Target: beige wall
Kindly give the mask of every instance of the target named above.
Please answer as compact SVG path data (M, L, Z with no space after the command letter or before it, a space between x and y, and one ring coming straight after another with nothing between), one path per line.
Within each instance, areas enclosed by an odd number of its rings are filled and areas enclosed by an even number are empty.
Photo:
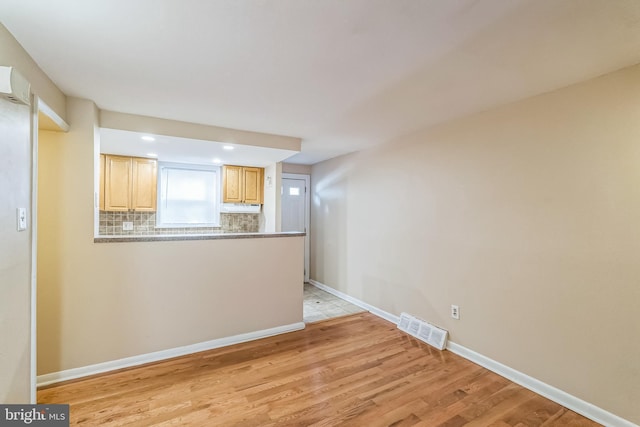
M285 173L299 174L310 175L312 171L312 166L310 165L295 164L287 163L282 163L282 172Z
M42 374L84 366L302 321L302 237L171 242L93 243L94 135L98 114L93 102L68 98L70 133L41 132L40 165L38 268L39 283L38 304L38 373Z
M0 403L29 403L32 397L31 352L31 276L33 223L32 218L32 147L30 110L28 106L13 104L2 99L0 103L0 281L2 292L0 299L0 393ZM41 98L61 117L65 117L65 96L42 71L4 26L0 23L0 65L14 67L31 83L32 91ZM16 231L16 210L19 206L27 208L28 230L20 232Z
M281 231L281 192L279 191L281 187L282 163L274 163L264 168L264 203L262 207L261 222L261 231L268 232L277 232Z
M31 193L32 171L31 163L30 106L14 104L0 97L0 301L0 403L29 403L31 386L31 256L32 250ZM26 208L29 219L27 230L18 232L16 226L16 210L19 206Z
M640 65L593 80L424 131L374 150L338 158L313 166L311 278L397 315L404 310L449 329L451 340L636 423L640 423L640 324L638 313L640 295ZM449 317L450 304L459 304L462 318L456 321Z
M300 151L301 143L300 138L240 130L164 119L102 110L100 114L100 123L101 127L180 137L257 146L277 149L290 150L292 155Z
M66 121L66 97L43 71L39 67L5 27L0 22L0 65L7 66L13 66L30 82L32 91L38 96L59 116Z

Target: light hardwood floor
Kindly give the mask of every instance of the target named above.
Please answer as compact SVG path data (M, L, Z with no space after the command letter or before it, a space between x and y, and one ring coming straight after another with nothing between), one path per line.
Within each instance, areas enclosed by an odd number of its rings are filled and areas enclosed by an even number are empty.
M368 313L363 313L307 325L305 330L56 385L38 391L38 403L70 403L72 425L143 426L162 425L227 426L444 426L507 427L554 426L591 427L597 424L458 356L446 351L438 351L397 330L395 326Z

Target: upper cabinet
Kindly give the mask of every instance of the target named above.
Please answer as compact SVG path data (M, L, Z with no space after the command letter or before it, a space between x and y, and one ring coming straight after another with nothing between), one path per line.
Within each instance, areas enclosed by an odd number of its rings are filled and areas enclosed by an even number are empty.
M263 181L264 169L255 167L243 167L242 171L244 195L244 203L253 204L261 204L264 202L263 197Z
M157 162L155 159L141 158L132 158L132 184L131 209L138 211L156 211L157 185Z
M249 167L229 165L223 166L223 203L230 203L263 204L263 191L264 169L256 167Z
M99 208L102 212L104 210L105 202L104 204L105 199L104 192L104 184L105 180L104 176L105 170L105 156L104 154L100 154L99 160L100 164L100 172L99 195Z
M242 190L242 166L237 166L223 165L223 203L242 203L244 194Z
M104 209L107 211L129 211L131 204L130 196L131 192L131 158L111 155L105 155L104 186Z
M100 174L101 180L101 190L100 201L101 209L108 211L156 211L157 160L153 159L119 156L106 154L101 156L100 164L102 169Z

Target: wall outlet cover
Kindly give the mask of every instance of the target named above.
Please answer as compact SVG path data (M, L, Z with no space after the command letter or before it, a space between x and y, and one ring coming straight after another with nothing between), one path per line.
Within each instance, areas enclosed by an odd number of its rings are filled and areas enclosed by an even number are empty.
M460 313L459 306L455 305L451 305L451 317L457 320L461 319L460 318Z

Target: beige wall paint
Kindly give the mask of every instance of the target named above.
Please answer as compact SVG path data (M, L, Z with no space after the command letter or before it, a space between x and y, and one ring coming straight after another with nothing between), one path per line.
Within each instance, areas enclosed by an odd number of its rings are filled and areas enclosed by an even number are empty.
M2 290L0 301L0 393L0 403L29 403L31 399L31 288L32 238L33 222L31 218L32 210L32 158L31 109L27 106L13 104L2 99L0 103L0 206L0 283ZM59 116L66 117L66 97L42 71L4 26L0 22L0 65L15 67L31 84L32 92L38 96ZM19 233L16 229L16 210L19 206L27 208L28 229Z
M270 232L277 232L281 231L281 187L282 163L275 163L265 167L264 173L264 203L262 209L261 222L261 231Z
M634 422L640 424L640 323L637 310L640 296L640 66L635 66L603 77L427 130L371 151L341 157L313 166L311 278L392 313L409 312L450 330L451 340ZM457 322L449 317L450 304L459 304L462 318Z
M149 133L163 135L240 144L297 151L301 149L301 138L240 130L157 118L102 110L100 114L100 125L107 128Z
M30 82L31 86L32 92L42 99L56 114L66 121L66 97L57 87L52 81L41 69L4 26L0 22L0 65L7 66L13 66Z
M94 135L99 114L91 101L69 98L69 121L72 127L68 134L42 131L40 142L40 174L38 268L39 283L38 304L38 373L43 374L181 346L302 321L302 237L170 242L93 243Z
M0 303L0 383L0 403L30 403L31 394L31 290L32 228L31 214L32 210L31 195L32 170L31 153L31 110L29 106L14 104L0 97ZM27 230L18 232L16 225L16 210L19 206L27 209L28 223Z
M282 172L285 173L299 174L310 175L312 171L311 165L307 165L287 163L282 163Z

